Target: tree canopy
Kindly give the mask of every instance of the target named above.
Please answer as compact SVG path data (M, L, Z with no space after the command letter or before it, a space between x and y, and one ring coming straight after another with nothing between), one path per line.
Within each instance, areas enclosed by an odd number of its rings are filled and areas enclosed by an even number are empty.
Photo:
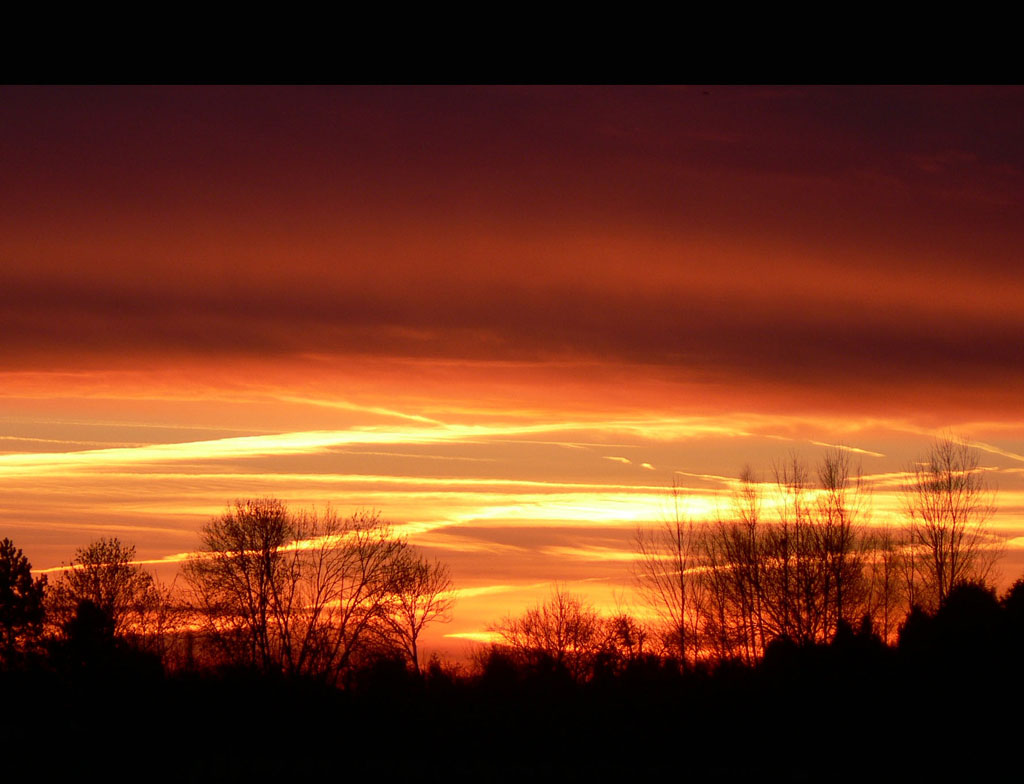
M161 598L151 575L141 566L136 563L136 548L114 537L100 539L78 549L54 588L51 605L59 622L67 622L74 616L81 602L88 601L109 618L115 636L142 636L152 630L161 602Z
M45 612L44 599L46 584L45 575L34 579L31 574L31 565L21 549L17 548L9 538L4 538L0 543L0 664L10 664L36 642L41 634Z
M418 636L426 624L444 617L451 604L447 571L443 566L422 561L404 538L394 536L390 526L378 513L358 512L344 518L332 510L291 513L279 499L266 498L240 501L203 527L201 549L187 562L184 573L191 590L191 602L205 636L231 661L265 670L337 682L360 660L376 654L404 653L416 668Z

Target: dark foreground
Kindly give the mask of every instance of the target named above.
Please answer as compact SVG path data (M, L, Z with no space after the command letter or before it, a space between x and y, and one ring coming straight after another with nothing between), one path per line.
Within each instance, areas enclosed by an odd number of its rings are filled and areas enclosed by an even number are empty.
M27 661L0 674L3 698L0 740L6 780L64 780L95 773L103 780L248 781L447 779L520 780L780 781L979 780L995 773L1017 777L1021 698L1024 694L1024 615L1020 607L966 592L934 616L919 614L908 619L898 647L887 647L867 630L843 632L832 644L804 647L777 640L757 667L728 663L682 672L676 663L651 657L596 663L586 679L575 680L556 662L542 657L526 662L493 652L475 673L453 672L435 663L419 676L398 662L383 659L355 673L346 690L240 670L164 672L156 658L122 646L100 654L79 651Z

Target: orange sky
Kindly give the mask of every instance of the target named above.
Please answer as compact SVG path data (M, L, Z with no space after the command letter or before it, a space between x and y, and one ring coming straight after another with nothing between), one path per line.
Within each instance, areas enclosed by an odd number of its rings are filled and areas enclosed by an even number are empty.
M959 432L976 441L1000 491L999 525L1012 535L1023 533L1024 494L1022 201L1024 92L1016 88L0 88L0 525L41 569L57 565L94 536L117 534L153 561L190 550L200 525L236 496L275 494L295 503L377 508L451 565L465 593L445 634L473 634L506 610L517 611L559 579L605 603L628 602L629 539L637 521L657 519L675 471L693 491L695 513L707 514L746 462L761 470L794 448L813 462L828 443L856 447L866 473L877 476L877 519L897 510L890 480L941 431ZM1024 568L1014 549L1008 570Z

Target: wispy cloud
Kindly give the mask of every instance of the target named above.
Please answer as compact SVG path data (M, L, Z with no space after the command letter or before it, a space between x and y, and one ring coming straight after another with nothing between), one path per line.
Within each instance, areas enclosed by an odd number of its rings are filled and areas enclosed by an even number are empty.
M843 444L836 444L820 441L811 440L810 443L819 446L836 449L882 458L886 457L885 454Z
M117 442L89 440L57 439L34 437L12 436L0 435L0 442L13 442L13 444L39 444L58 445L73 448L77 447L86 448L92 447L109 448L134 448L148 445L148 443L134 442Z
M680 470L673 471L673 475L685 476L721 483L731 487L739 483L737 478L714 474L689 472Z
M478 586L465 588L457 588L452 592L461 598L466 598L535 590L548 587L551 584L547 582L536 582L525 584L502 584Z
M1024 462L1024 455L1007 450L1001 448L993 445L978 441L971 441L970 445L987 452L1010 458L1016 461Z
M362 445L418 444L477 441L495 437L546 432L591 429L597 427L632 428L639 434L649 434L657 430L652 426L635 423L544 422L535 424L487 425L451 424L398 429L378 426L359 426L344 430L305 431L174 443L152 444L136 447L118 447L70 452L28 453L0 455L0 475L29 472L42 472L59 468L122 465L126 464L316 453L342 446ZM704 432L706 428L698 427L696 432Z
M590 546L548 546L540 549L545 554L560 558L567 557L589 561L633 562L636 558L636 554L632 550L592 545Z
M362 405L339 399L321 399L288 395L276 395L276 399L286 402L319 407L353 411L397 418L405 420L438 425L443 424L438 420L420 415L406 413L381 407Z

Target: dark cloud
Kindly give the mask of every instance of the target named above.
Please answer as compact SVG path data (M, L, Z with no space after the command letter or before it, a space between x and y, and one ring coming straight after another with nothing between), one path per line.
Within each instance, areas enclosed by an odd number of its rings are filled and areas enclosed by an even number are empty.
M1021 318L992 319L980 314L952 314L915 305L869 308L836 299L814 302L746 296L718 297L706 292L655 294L626 289L620 293L557 286L537 289L526 286L485 287L455 280L414 291L397 288L392 292L302 289L258 292L132 291L113 287L5 286L0 299L0 325L7 336L5 370L51 362L58 366L93 353L123 358L264 356L320 353L477 360L583 360L642 366L660 374L713 382L800 385L818 388L847 385L916 384L955 385L984 391L994 383L1020 385L1024 366Z
M484 360L586 358L741 386L802 385L840 395L852 385L931 385L947 391L1021 388L1022 203L1024 91L1009 88L313 88L3 88L0 106L0 257L0 325L4 368L129 361L133 357L293 356L307 351Z

